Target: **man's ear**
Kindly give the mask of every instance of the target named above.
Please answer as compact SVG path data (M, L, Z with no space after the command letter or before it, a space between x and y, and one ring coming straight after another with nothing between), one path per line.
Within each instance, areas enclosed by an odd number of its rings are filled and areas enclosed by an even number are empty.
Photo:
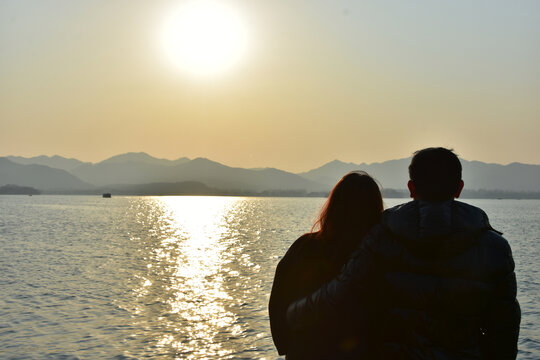
M455 198L459 198L460 195L463 189L464 185L464 184L463 180L460 180L457 191L456 192L454 196Z
M413 181L411 180L409 180L407 184L408 188L410 192L410 197L414 199L417 195L415 186Z

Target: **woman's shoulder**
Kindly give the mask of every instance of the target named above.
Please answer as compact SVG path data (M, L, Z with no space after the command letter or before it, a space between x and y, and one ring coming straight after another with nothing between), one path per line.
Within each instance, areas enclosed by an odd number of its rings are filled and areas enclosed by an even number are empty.
M290 248L297 248L304 247L307 245L305 244L310 244L316 241L318 233L314 232L310 233L306 233L301 236L296 240L293 243Z
M308 256L317 246L317 233L306 233L301 236L291 244L289 248L281 260L279 264L287 263L293 261L297 261L298 258Z
M307 233L301 236L295 241L293 243L289 248L286 254L286 256L288 255L300 253L306 254L306 252L309 252L318 247L319 243L317 233Z

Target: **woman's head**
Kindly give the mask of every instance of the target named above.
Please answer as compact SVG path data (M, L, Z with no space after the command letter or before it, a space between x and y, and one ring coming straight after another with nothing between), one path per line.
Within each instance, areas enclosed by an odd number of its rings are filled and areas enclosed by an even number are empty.
M373 178L366 173L361 171L356 171L349 173L339 180L332 190L328 198L314 227L319 230L319 234L324 238L352 234L359 234L367 232L368 229L379 221L383 208L382 196L378 185Z

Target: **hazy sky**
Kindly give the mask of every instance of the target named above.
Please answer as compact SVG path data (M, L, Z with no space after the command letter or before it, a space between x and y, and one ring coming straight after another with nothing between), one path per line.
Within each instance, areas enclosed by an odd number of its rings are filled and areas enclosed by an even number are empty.
M292 171L307 170L334 159L355 162L373 162L409 156L415 149L436 145L452 147L465 159L502 163L515 162L540 163L540 1L454 0L450 1L268 0L223 1L242 18L249 38L245 57L233 68L215 76L200 77L175 69L167 60L160 42L164 21L185 1L138 1L132 0L52 1L0 0L0 155L58 155L94 162L127 151L144 151L161 158L205 157L233 166L251 167L270 166Z

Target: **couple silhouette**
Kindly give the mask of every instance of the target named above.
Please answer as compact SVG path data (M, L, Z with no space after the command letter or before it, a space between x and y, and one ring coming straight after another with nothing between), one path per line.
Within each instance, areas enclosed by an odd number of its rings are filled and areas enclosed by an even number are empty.
M415 152L410 164L408 188L413 201L383 211L383 203L378 184L366 172L350 172L335 185L312 230L295 241L277 266L269 304L270 322L274 343L280 355L286 355L286 359L516 359L521 313L516 297L516 281L510 244L489 223L487 215L479 208L457 201L463 187L461 162L451 149L428 148Z

